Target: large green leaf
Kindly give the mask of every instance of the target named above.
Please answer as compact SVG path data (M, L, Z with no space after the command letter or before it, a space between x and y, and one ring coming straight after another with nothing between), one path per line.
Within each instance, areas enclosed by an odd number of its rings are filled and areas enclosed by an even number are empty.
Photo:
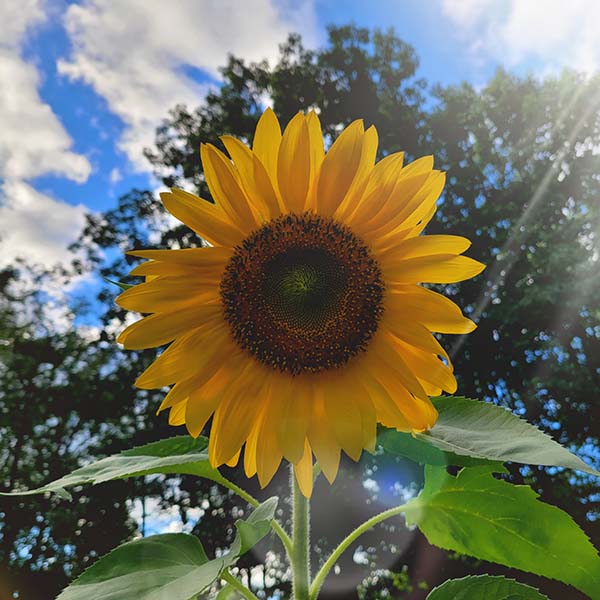
M548 600L547 596L543 595L534 588L500 576L480 575L482 576L469 576L464 578L447 581L437 587L427 596L427 600Z
M273 497L257 507L246 521L238 521L236 525L238 532L230 550L226 555L209 560L200 541L196 537L186 534L164 534L152 536L124 544L97 561L59 595L58 600L190 600L214 582L225 568L232 566L242 554L250 548L249 542L256 543L268 532L277 504L277 498Z
M379 434L378 441L386 452L408 458L413 461L422 464L427 464L439 466L473 466L489 464L491 461L487 459L457 454L453 452L441 450L432 444L429 438L425 438L420 434L412 434L386 429Z
M503 470L501 465L463 468L455 478L445 468L427 465L425 469L425 487L419 496L407 504L406 515L408 525L417 525L431 544L489 561L530 572L570 584L586 593L595 600L600 600L600 557L585 534L568 514L557 508L539 501L535 492L527 486L516 486L494 477L493 473Z
M498 462L513 462L538 465L563 467L583 471L600 477L600 473L534 426L505 409L486 402L457 397L440 397L432 399L439 413L438 421L430 431L413 435L392 431L385 431L380 439L384 448L393 453L400 454L423 464L471 466L489 461Z
M131 449L100 460L78 469L59 479L36 489L16 492L0 493L0 495L26 495L53 492L65 497L70 498L66 488L84 484L98 484L106 481L150 474L188 474L200 476L218 482L223 479L217 470L210 466L208 459L206 438L201 437L194 439L189 436L178 436Z

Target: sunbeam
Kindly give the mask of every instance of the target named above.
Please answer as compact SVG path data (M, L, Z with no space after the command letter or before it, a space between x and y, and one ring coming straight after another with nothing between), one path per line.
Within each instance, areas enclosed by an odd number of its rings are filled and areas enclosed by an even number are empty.
M562 148L548 168L518 221L513 225L511 233L498 254L496 262L489 267L487 278L482 287L482 291L469 318L477 323L482 314L504 284L507 276L517 261L520 253L520 247L528 235L527 225L534 219L539 206L554 178L560 172L561 164L572 149L574 144L586 121L600 106L600 97L594 97L590 102L577 121L571 133L565 141ZM584 91L584 87L580 86L576 91L557 119L557 126L562 123L579 101ZM461 335L455 342L450 351L451 359L460 351L467 339L467 335Z

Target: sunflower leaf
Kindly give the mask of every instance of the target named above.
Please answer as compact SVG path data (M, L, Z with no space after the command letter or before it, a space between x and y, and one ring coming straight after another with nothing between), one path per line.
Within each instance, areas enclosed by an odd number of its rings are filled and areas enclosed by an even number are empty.
M413 435L399 432L387 431L383 434L381 440L383 447L393 453L402 455L425 464L468 466L490 462L509 462L569 468L600 476L599 472L534 426L505 409L489 403L460 397L440 397L432 399L439 413L438 421L430 431Z
M588 538L566 512L539 501L536 492L527 486L516 486L494 477L493 473L505 471L501 465L464 468L454 478L445 468L427 465L425 469L425 487L419 496L407 504L405 512L408 525L416 525L432 545L557 580L569 584L586 593L594 600L600 600L600 557Z
M445 582L431 591L426 600L548 600L548 598L532 587L501 576L479 575L481 576L469 576L459 579L450 580Z
M207 439L203 437L196 439L189 436L178 436L140 446L86 465L59 479L36 489L4 493L0 495L30 495L51 492L69 500L70 495L66 488L87 484L95 485L107 481L151 474L187 474L199 476L218 482L224 481L218 471L209 465L207 449Z
M223 570L235 564L238 558L268 533L278 499L273 497L257 507L246 521L239 521L236 525L238 532L230 550L226 555L209 560L201 543L196 537L186 534L161 534L123 544L96 562L62 592L56 600L121 600L158 600L165 598L172 600L188 600L195 597L220 577ZM240 523L244 524L244 535L240 531Z
M403 456L415 462L422 464L427 464L439 466L473 466L489 464L491 462L487 459L457 454L453 452L441 450L434 445L427 439L423 439L419 436L388 429L379 434L379 442L384 450L392 454Z

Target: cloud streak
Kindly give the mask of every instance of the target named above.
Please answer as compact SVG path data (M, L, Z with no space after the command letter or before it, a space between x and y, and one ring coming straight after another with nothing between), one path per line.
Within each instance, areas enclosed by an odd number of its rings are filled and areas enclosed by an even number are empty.
M317 28L312 2L308 0L276 6L274 0L251 0L242 5L234 0L174 0L170 2L159 0L86 0L80 5L71 5L65 16L65 27L72 44L72 54L58 63L59 73L71 79L86 82L107 102L109 110L123 120L125 130L118 146L138 170L148 170L149 166L142 155L142 148L152 145L156 127L176 103L197 106L211 87L210 78L219 80L218 68L226 62L228 52L250 60L275 59L279 45L290 31L301 31L310 43L314 42ZM189 75L191 69L206 73L207 80L202 84Z
M541 75L567 67L590 73L600 68L600 37L597 32L600 19L600 3L595 0L547 0L543 1L535 0L442 0L442 7L447 17L454 22L463 38L469 41L472 54L483 62L490 57L510 68L525 65Z

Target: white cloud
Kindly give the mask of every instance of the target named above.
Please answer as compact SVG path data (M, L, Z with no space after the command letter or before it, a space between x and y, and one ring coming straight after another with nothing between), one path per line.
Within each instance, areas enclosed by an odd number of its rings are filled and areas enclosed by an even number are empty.
M2 23L2 37L0 42L2 46L10 46L15 47L19 46L27 29L44 20L43 4L42 0L20 0L18 1L6 0L0 4L0 20Z
M110 172L109 177L110 183L115 184L122 180L123 177L121 172L118 168L114 167Z
M49 266L67 259L67 245L76 239L85 222L86 208L82 205L72 206L38 192L24 181L8 180L0 188L0 240L3 250L0 254L0 265L8 263L13 256L23 257L30 262Z
M126 126L119 146L138 169L145 170L149 168L142 155L142 148L152 144L156 127L177 102L195 107L209 90L208 86L199 84L186 74L185 68L201 69L216 79L219 75L218 67L223 65L229 52L249 60L274 59L277 55L278 44L284 41L289 31L300 31L312 42L317 29L312 0L285 3L276 8L274 0L251 0L243 3L235 0L174 0L167 2L160 0L86 0L82 5L70 5L65 18L65 25L73 46L70 58L58 62L59 72L71 78L88 82L107 102L110 110L121 118Z
M0 21L2 25L2 36L0 40L0 180L0 241L2 248L0 261L6 263L17 255L48 265L65 258L66 244L72 240L82 222L83 206L73 207L37 192L27 183L28 179L47 174L61 175L77 182L86 181L92 167L86 157L71 151L72 140L49 105L39 95L40 76L35 66L26 62L22 56L22 46L27 34L45 20L43 0L4 0L0 5Z
M597 25L600 21L600 3L596 0L547 0L543 1L537 0L443 0L442 4L445 13L459 28L460 33L470 41L473 53L480 56L486 55L511 68L524 65L540 72L555 71L563 67L571 67L581 71L590 73L600 68L600 38Z
M39 81L39 74L33 65L25 63L18 53L11 49L0 48L0 114L0 178L25 179L49 173L62 175L75 181L82 182L86 180L90 172L90 164L86 158L70 150L72 141L48 105L42 101L38 93Z

